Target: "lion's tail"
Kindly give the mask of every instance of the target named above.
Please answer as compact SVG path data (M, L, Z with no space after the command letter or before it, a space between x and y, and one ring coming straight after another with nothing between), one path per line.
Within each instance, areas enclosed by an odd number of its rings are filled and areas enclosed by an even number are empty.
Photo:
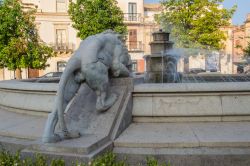
M62 128L63 131L67 131L67 129L64 120L64 108L63 110L64 95L65 89L67 85L67 83L71 83L69 82L68 81L73 78L71 78L74 73L81 69L81 61L73 58L69 60L65 69L60 79L59 84L59 85L56 98L56 103L58 118L59 124Z

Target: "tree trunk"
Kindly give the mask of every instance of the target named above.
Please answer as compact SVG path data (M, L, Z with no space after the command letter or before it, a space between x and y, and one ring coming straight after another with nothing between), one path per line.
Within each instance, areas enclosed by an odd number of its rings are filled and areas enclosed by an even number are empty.
M18 68L18 69L15 70L15 79L22 79L22 73L21 75L22 71L22 70Z

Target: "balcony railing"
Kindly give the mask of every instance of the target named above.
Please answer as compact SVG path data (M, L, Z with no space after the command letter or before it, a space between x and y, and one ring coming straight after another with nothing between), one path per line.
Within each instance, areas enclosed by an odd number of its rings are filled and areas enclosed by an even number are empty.
M132 52L131 51L139 52L143 51L143 45L141 41L127 41L126 44L128 51Z
M50 43L49 45L52 47L55 52L73 52L75 49L75 44L73 43Z
M139 13L124 13L124 21L127 22L141 22L142 20L141 14Z

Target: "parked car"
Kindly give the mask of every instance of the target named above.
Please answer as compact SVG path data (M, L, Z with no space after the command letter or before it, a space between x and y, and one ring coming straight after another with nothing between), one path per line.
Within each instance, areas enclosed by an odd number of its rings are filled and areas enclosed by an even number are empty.
M205 72L207 71L201 68L192 68L189 70L189 74L196 74Z
M61 77L61 76L63 72L50 72L46 74L38 78L48 78Z
M210 72L218 72L218 70L216 69L210 69Z
M237 68L237 74L241 74L244 73L244 66L242 65L238 65Z

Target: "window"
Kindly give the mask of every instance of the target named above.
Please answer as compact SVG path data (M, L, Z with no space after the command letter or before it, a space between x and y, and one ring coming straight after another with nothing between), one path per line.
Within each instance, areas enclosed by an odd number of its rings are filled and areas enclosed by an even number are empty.
M66 47L67 40L66 33L66 29L56 29L56 45L58 48L59 49L64 49L64 47Z
M138 49L137 44L138 44L137 39L137 30L135 29L130 29L129 32L129 38L128 36L129 44L129 50L134 50Z
M67 12L66 0L56 0L56 11L59 12Z
M137 62L138 61L134 60L132 62L132 72L137 72L138 64L137 66Z
M128 17L129 21L137 21L137 4L135 3L129 3L128 6Z
M59 72L63 72L66 66L67 62L63 61L58 61L57 64L57 71Z

